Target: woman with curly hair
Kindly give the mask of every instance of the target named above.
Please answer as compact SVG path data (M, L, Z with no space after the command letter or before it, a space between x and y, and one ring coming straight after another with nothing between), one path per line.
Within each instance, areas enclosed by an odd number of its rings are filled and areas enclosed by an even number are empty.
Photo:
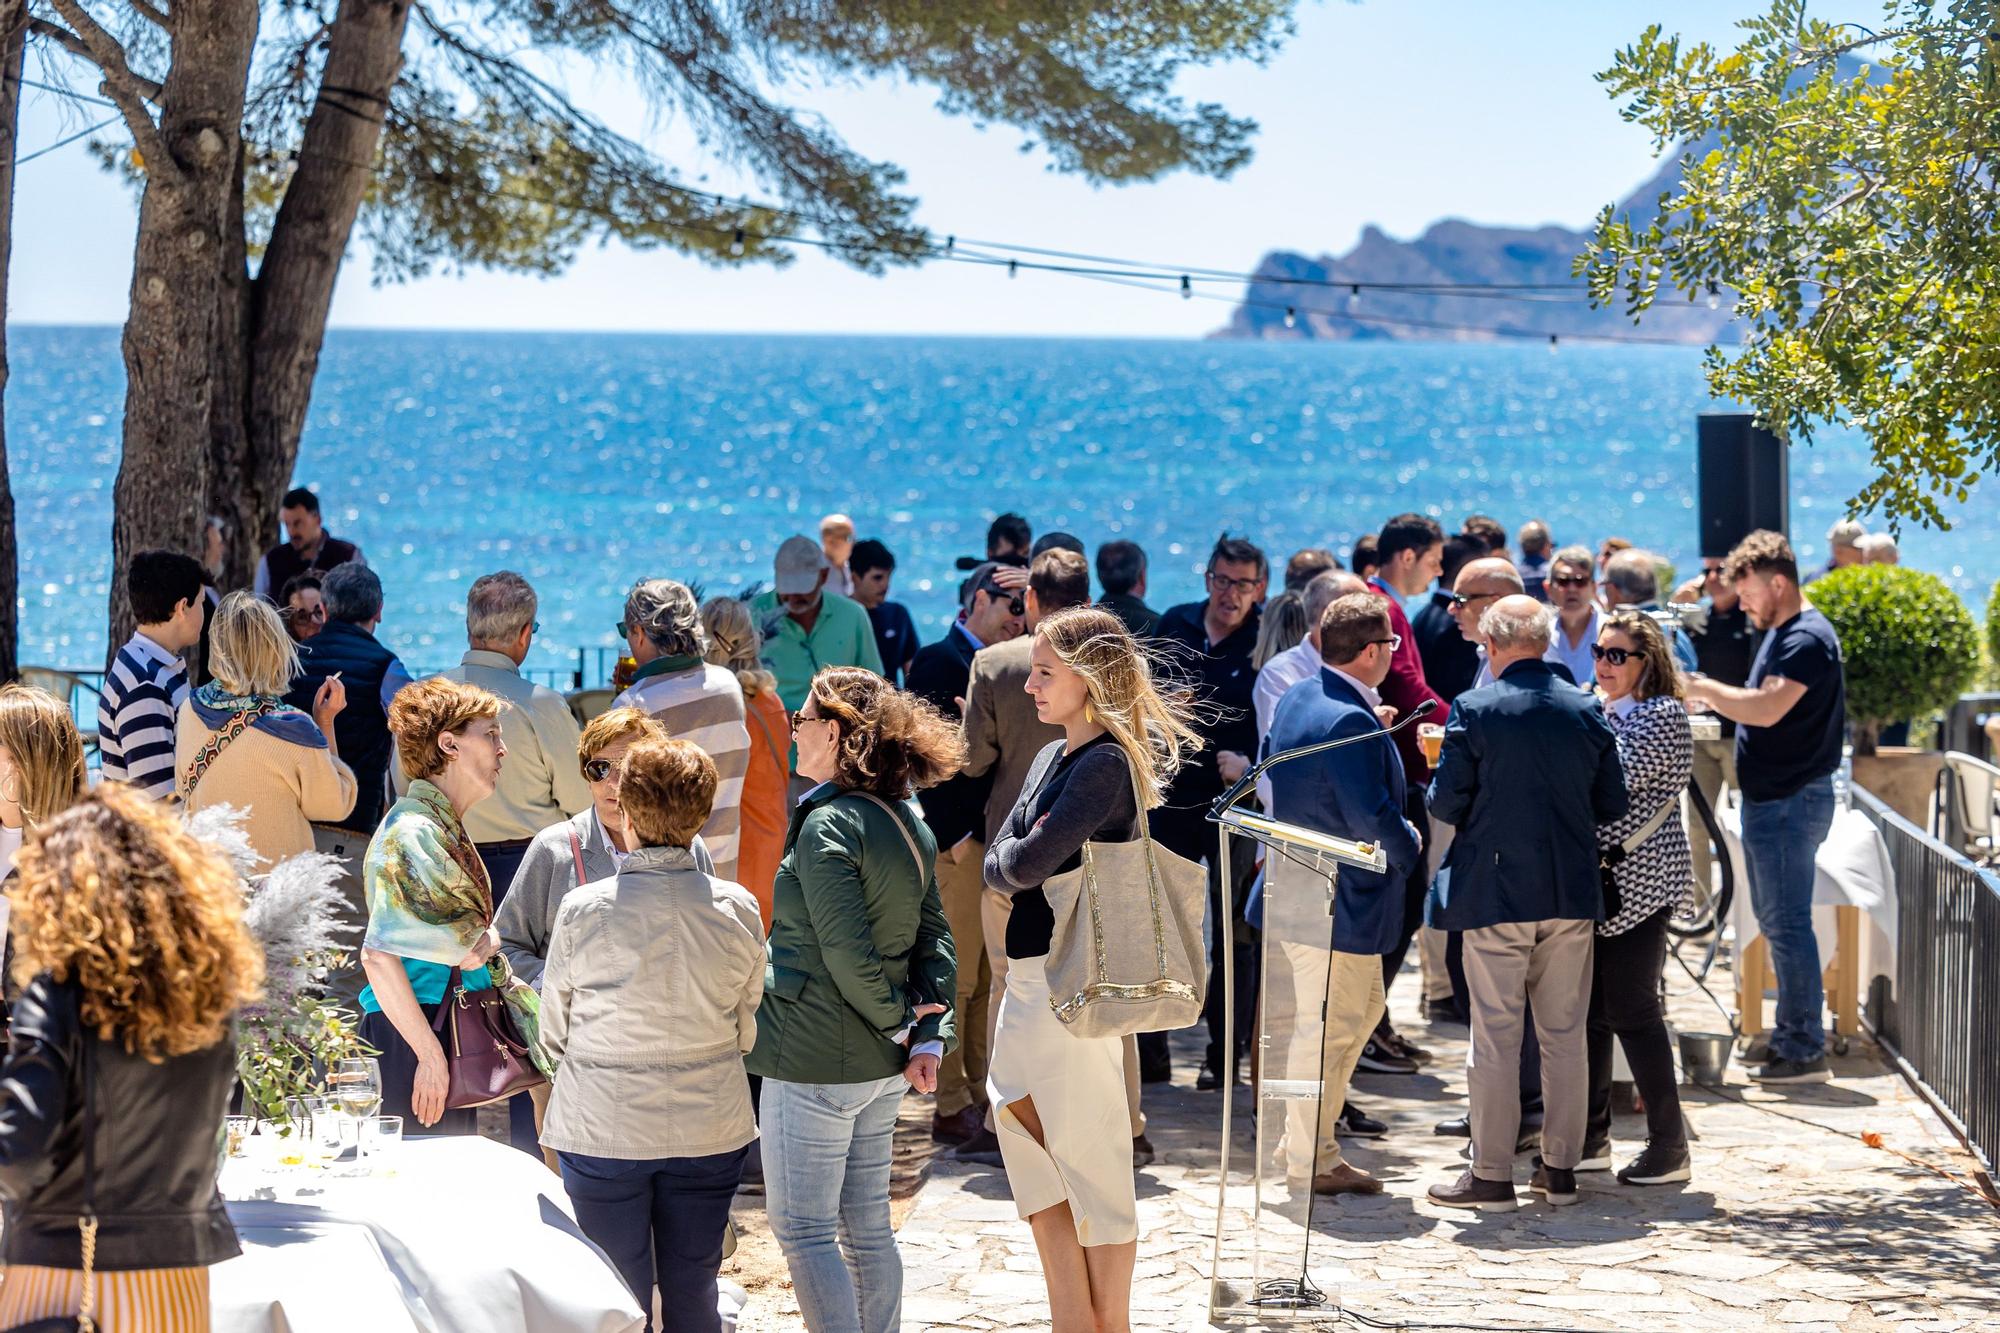
M192 1333L209 1328L208 1267L240 1253L217 1186L219 1129L236 1079L231 1014L261 991L265 961L243 922L242 882L227 858L193 838L168 809L124 784L107 784L33 830L18 856L18 877L11 887L14 980L24 988L15 1008L11 1046L0 1072L0 1194L7 1202L0 1327L90 1312L105 1333Z
M1186 757L1200 747L1187 700L1156 687L1146 655L1118 617L1100 607L1074 607L1045 618L1036 627L1026 688L1039 719L1064 731L1036 757L1013 810L985 854L985 882L1014 900L1005 938L1009 967L992 1052L988 1093L1016 1207L1034 1233L1057 1333L1085 1330L1118 1333L1127 1329L1138 1233L1121 1038L1077 1036L1054 1016L1045 968L1055 921L1042 884L1079 866L1085 842L1130 842Z
M0 688L0 880L10 875L27 831L80 801L88 788L82 740L68 707L53 695L35 687L10 685ZM0 916L0 929L4 929L4 916Z
M905 1088L934 1092L938 1065L954 1036L948 1007L956 986L952 940L934 875L937 847L910 795L953 775L965 759L958 728L930 705L863 668L833 666L816 674L793 721L798 773L814 782L792 814L774 890L775 916L756 1044L745 1065L763 1079L760 1106L767 1216L788 1263L803 1320L811 1333L888 1333L901 1327L901 1263L890 1219L891 1138Z
M471 1134L477 1130L472 1109L446 1110L447 1058L432 1026L457 970L465 992L500 987L531 1048L536 1047L534 992L512 975L494 927L493 893L485 866L463 823L464 812L494 792L506 750L498 723L502 701L485 690L443 677L433 677L403 688L388 709L388 722L410 788L391 808L368 846L363 871L368 920L360 958L369 983L360 991L360 1039L379 1051L384 1113L408 1117L429 1133Z

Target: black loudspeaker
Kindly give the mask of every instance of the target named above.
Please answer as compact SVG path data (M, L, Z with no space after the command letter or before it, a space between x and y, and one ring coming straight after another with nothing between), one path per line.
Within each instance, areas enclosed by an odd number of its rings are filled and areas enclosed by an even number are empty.
M1698 517L1701 556L1722 558L1749 532L1766 528L1788 535L1788 473L1786 444L1774 434L1754 425L1754 417L1746 414L1706 414L1698 416Z

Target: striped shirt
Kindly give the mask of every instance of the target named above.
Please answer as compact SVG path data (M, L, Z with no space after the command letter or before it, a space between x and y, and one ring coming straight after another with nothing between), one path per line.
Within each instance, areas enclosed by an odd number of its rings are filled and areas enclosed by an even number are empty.
M734 673L691 656L656 659L642 667L637 680L614 700L614 707L635 706L661 723L672 738L691 741L709 755L718 770L718 784L712 812L700 832L714 862L716 878L736 880L742 789L750 758L750 739L746 724L746 704Z
M106 675L97 713L102 779L124 781L161 800L172 800L176 793L175 716L189 689L184 662L143 634L135 634L120 651Z

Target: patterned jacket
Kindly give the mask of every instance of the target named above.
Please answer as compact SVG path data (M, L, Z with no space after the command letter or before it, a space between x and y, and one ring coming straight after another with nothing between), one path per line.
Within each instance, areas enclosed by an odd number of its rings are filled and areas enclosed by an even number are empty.
M1622 898L1618 915L1598 927L1599 935L1621 935L1666 906L1682 912L1690 906L1693 874L1688 834L1677 800L1691 778L1693 746L1688 715L1679 701L1663 694L1640 702L1622 713L1615 706L1605 710L1615 736L1630 799L1627 814L1600 829L1600 846L1618 845L1652 819L1666 801L1676 801L1676 808L1653 834L1616 867L1613 873Z

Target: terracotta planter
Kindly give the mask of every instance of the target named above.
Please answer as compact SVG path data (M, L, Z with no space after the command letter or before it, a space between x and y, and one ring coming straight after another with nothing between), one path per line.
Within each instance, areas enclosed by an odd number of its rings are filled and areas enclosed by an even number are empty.
M1874 755L1853 755L1852 762L1854 781L1918 827L1927 827L1936 784L1944 763L1942 753L1910 747L1880 747Z

